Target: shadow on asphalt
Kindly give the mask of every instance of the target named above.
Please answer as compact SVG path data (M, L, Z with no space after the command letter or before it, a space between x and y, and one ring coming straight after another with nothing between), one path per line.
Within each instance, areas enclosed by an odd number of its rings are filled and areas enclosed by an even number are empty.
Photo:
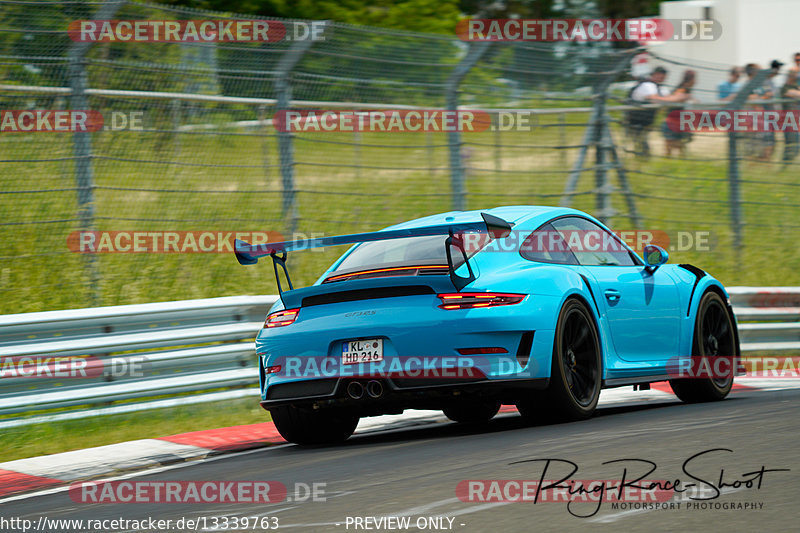
M297 452L308 450L314 450L385 444L393 444L417 440L447 438L488 434L536 428L574 427L579 430L581 424L587 424L595 420L606 420L610 417L629 413L650 412L673 407L692 408L677 399L673 401L650 402L638 404L603 407L599 408L591 419L584 421L559 423L543 422L529 423L516 413L501 414L485 425L471 425L452 423L433 423L418 427L406 427L359 435L355 435L342 444L322 446L293 446L285 450ZM736 397L730 397L725 402L736 401Z

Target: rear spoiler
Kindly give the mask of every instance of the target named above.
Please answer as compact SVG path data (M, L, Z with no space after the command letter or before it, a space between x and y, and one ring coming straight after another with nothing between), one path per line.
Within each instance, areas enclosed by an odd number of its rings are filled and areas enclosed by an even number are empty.
M290 290L293 289L285 264L288 252L331 246L423 236L448 235L445 243L450 275L456 289L460 291L464 286L475 279L467 257L460 234L468 232L487 232L492 239L503 238L511 233L512 224L498 217L481 212L482 222L472 222L426 226L420 227L305 239L253 245L238 239L234 240L234 254L241 265L255 265L260 257L268 256L272 257L279 293L283 293L278 272L278 265L283 269ZM462 254L469 273L468 278L456 275L451 253L451 247L456 247Z

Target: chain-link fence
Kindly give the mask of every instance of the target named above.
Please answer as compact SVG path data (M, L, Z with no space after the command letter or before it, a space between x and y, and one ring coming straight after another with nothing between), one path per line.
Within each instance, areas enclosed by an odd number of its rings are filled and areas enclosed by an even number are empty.
M700 264L729 284L795 284L800 255L794 243L800 235L798 162L781 158L780 148L770 157L746 150L752 138L730 138L724 133L697 134L682 152L670 158L662 151L658 121L649 135L653 149L649 159L637 157L623 126L627 66L634 50L613 49L609 43L465 43L453 37L409 33L331 23L320 26L324 39L253 43L231 42L177 43L76 42L65 31L75 20L231 20L243 17L137 2L52 2L0 1L0 110L91 110L102 114L104 128L95 132L0 132L0 313L6 313L276 291L270 272L262 268L241 269L230 253L206 253L182 233L175 253L135 253L134 233L211 232L217 237L237 232L274 231L289 236L363 232L436 212L514 204L569 205L595 213L617 229L650 230L668 235L675 260ZM273 122L277 112L289 109L456 109L487 109L498 126L502 117L519 117L516 125L477 132L279 131ZM309 284L342 250L295 254L288 260L296 284ZM76 253L83 231L109 232L110 246L101 253ZM675 69L694 68L700 76L723 78L728 65L688 65L664 58ZM302 21L282 21L288 31L304 26Z

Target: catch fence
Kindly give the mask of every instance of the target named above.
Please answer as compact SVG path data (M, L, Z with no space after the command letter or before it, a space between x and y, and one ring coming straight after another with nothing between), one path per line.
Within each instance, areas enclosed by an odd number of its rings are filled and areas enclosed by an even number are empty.
M71 22L84 19L225 20L243 17L139 2L0 2L0 110L93 110L103 117L103 130L83 133L0 133L0 314L276 291L273 279L266 269L241 269L223 243L207 252L182 240L181 253L146 253L115 246L100 253L80 253L81 232L93 231L133 239L136 234L270 232L290 237L369 231L431 213L515 204L570 205L596 214L617 230L637 229L667 236L673 260L698 264L729 284L791 284L800 281L798 161L782 159L782 138L770 159L762 159L760 140L717 133L696 134L683 153L666 157L660 130L663 111L649 135L653 150L649 158L637 157L624 128L628 64L636 49L616 49L609 43L466 43L452 36L409 33L328 22L322 26L323 39L256 43L87 43L72 41L65 31ZM450 131L279 131L273 122L278 112L296 109L339 110L486 110L497 124L515 117L514 125L472 132ZM288 263L297 285L311 283L341 250L293 254ZM673 69L695 68L700 76L722 80L729 65L691 65L674 58L656 58ZM289 27L311 21L280 21Z

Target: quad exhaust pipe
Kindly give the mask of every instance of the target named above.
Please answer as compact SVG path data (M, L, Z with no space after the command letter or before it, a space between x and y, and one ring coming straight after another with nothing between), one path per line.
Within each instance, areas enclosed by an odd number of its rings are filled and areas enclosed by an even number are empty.
M348 385L346 390L349 397L356 400L361 399L364 395L364 388L361 383L356 381L351 381Z
M375 380L370 380L364 385L360 382L356 381L352 381L347 385L346 390L347 394L351 399L358 400L362 399L366 395L374 399L380 398L384 392L383 384L379 381Z
M374 399L380 398L383 394L383 387L382 383L376 380L372 380L367 383L366 387L366 391L369 396Z

